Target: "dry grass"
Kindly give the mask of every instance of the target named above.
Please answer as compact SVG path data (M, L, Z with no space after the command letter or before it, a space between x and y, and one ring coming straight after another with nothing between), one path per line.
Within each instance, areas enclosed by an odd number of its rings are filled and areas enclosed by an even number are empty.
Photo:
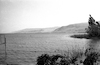
M82 51L78 50L79 51L73 50L68 50L70 51L66 51L65 54L58 54L50 56L48 55L50 54L43 54L37 58L37 65L40 65L42 64L38 64L42 62L43 64L41 65L43 65L46 63L46 64L51 65L64 65L75 64L73 65L77 64L76 61L77 61L80 62L82 60L79 61L79 60L83 55L84 57L84 53ZM49 58L48 59L48 57L49 57ZM46 61L46 59L47 59L47 60ZM40 61L40 60L41 60L42 61ZM48 62L48 60L49 60L49 61Z
M85 52L84 52L80 50L76 51L77 50L69 50L71 51L64 54L65 55L60 54L59 56L59 54L50 56L49 54L43 54L37 58L37 65L40 65L42 64L39 64L39 62L43 64L42 65L82 65L80 64L85 65L99 65L100 61L99 62L100 58L100 53L96 50L92 49L88 48L90 49L86 49Z

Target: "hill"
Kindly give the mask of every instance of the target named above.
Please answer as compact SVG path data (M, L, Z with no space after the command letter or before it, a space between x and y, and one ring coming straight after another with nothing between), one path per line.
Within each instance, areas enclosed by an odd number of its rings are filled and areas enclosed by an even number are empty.
M13 32L16 33L49 33L53 31L59 27L53 27L51 28L27 28L19 31Z
M65 26L60 27L56 27L46 28L29 28L25 29L15 32L16 33L85 33L85 28L89 27L88 26L88 23L79 23L77 24L73 24Z
M85 33L85 28L89 27L88 26L88 23L80 23L76 24L72 24L67 26L63 26L54 30L53 32L56 33Z

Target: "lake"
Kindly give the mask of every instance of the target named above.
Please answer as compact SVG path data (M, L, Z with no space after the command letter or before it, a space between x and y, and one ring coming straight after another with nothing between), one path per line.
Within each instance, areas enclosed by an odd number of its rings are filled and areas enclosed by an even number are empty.
M100 47L100 40L95 38L96 39L83 39L71 38L70 35L72 34L60 33L40 33L34 34L36 33L32 34L34 33L22 33L18 34L7 34L5 35L6 39L6 46L7 55L6 62L9 64L15 64L28 65L32 65L36 64L36 58L42 54L46 53L51 54L56 54L63 53L69 50L69 49L73 49L77 50L80 49L84 51L87 48L91 48L98 49L99 51ZM5 46L4 44L1 44L1 43L5 42L4 41L3 35L0 36L0 52L1 50L0 55L0 60L1 58L0 63L2 64L5 59Z

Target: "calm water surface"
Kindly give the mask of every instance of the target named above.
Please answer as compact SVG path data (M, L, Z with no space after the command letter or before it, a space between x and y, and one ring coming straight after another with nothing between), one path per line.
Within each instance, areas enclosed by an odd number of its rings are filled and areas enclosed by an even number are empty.
M83 49L83 50L87 48L91 48L98 49L99 51L100 47L100 40L98 39L81 39L71 38L70 39L69 34L35 34L29 33L31 34L7 34L6 37L6 41L7 47L6 45L7 51L7 63L13 63L17 64L18 63L23 64L25 63L27 65L28 63L28 65L32 63L35 63L36 62L36 58L40 55L44 53L54 54L55 53L60 53L62 51L67 51L69 49ZM0 61L1 63L3 62L5 55L4 49L5 51L5 47L4 45L0 45L0 50L1 50L0 54L0 58L2 61ZM0 44L4 42L3 36L1 34L0 38L1 36L0 40Z

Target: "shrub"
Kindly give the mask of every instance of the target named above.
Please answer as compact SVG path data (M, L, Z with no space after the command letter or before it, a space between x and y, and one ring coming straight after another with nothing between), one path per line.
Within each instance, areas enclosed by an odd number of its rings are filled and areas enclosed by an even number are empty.
M37 58L37 65L72 65L70 64L75 65L81 65L79 64L88 65L94 65L95 62L95 64L100 61L97 60L99 60L100 54L99 52L96 52L98 51L91 48L88 49L86 49L85 53L82 51L81 51L77 50L79 51L73 50L70 52L66 53L66 55L62 55L58 54L54 55L51 56L47 54L43 54ZM83 58L83 59L82 60L82 58Z
M89 49L88 49L85 54L86 56L86 58L83 63L85 65L94 65L94 63L96 63L100 55L99 52L96 51L92 49L93 50Z
M58 54L56 55L49 56L48 54L43 54L37 58L37 65L58 65L57 63L57 61L60 57L62 60L63 56ZM61 61L58 62L59 64L60 62Z
M51 62L50 61L51 59L49 55L47 54L43 54L37 58L37 65L50 65Z

